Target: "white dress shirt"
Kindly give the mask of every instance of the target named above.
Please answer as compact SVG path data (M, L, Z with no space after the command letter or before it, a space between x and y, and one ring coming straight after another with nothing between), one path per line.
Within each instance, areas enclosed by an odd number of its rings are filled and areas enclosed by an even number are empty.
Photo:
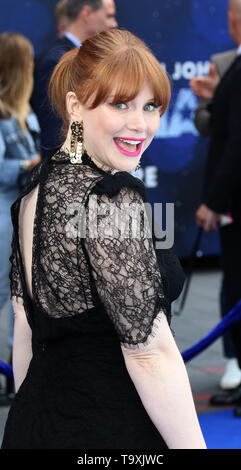
M240 45L237 50L237 55L240 55L241 53L241 45Z
M80 47L82 43L81 42L81 41L69 32L66 32L65 35L65 37L69 39L75 46L76 47Z

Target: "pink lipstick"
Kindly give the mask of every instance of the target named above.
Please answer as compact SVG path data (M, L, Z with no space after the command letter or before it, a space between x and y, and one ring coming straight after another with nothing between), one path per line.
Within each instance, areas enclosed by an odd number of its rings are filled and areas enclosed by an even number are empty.
M131 156L135 157L140 155L142 148L143 143L145 139L141 138L137 139L138 138L122 137L117 137L113 139L116 146L119 151L123 154L127 156ZM135 149L132 151L130 150L132 145L133 148ZM129 150L127 148L128 146Z

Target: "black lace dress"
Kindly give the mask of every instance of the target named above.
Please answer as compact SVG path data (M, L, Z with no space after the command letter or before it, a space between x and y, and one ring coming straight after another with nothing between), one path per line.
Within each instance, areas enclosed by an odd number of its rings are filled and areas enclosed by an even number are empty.
M12 296L23 298L24 309L32 332L32 346L33 354L27 374L12 404L7 421L2 445L3 449L161 449L167 446L149 417L127 372L120 344L137 349L138 344L148 342L155 333L153 324L158 315L165 314L170 322L170 304L180 293L185 279L178 260L171 250L159 250L155 253L152 236L148 236L143 208L146 197L143 183L126 172L105 172L98 168L85 153L82 164L71 164L67 154L60 152L41 163L33 172L24 192L11 208L14 228L11 281ZM19 237L19 213L22 199L38 186L38 191L33 234L31 296L26 281L26 275ZM127 224L123 207L134 208ZM134 238L132 230L138 226L140 230ZM117 212L122 224L116 224Z

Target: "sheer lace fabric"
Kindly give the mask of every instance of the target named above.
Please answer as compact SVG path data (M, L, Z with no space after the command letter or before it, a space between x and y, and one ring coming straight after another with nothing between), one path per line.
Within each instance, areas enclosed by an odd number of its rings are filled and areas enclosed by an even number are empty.
M155 250L145 220L143 209L145 198L144 185L126 172L107 173L96 167L87 155L83 155L83 165L71 165L67 154L59 152L35 169L24 192L11 208L14 228L11 281L12 297L19 299L14 304L17 324L15 340L22 340L27 331L29 349L24 351L21 342L21 354L15 349L19 359L27 358L32 353L26 376L22 365L18 381L25 377L16 395L7 420L2 445L2 449L126 449L155 449L166 448L165 442L146 412L135 387L127 371L120 342L127 347L139 349L147 344L162 326L159 320L164 311L170 321L170 304L179 294L183 285L183 273L176 257L170 250ZM140 210L132 211L131 221L122 211L120 218L124 228L122 233L118 224L117 212L113 214L113 207L121 209L124 203ZM91 204L93 196L98 208L97 215ZM133 237L132 229L139 226L139 232ZM101 230L97 237L93 236L96 226Z
M87 225L85 243L91 265L96 287L100 298L105 306L106 310L114 325L121 342L126 346L145 342L152 331L153 322L160 311L167 313L167 303L163 287L162 278L158 267L151 234L142 197L138 192L126 187L122 187L117 195L112 198L105 194L98 195L97 202L98 207L102 207L101 214L106 211L105 215L99 215L99 225L95 218L95 211L88 210L86 219ZM99 229L98 236L90 236L94 225Z
M31 315L28 308L27 296L31 296L41 314L57 319L69 318L78 316L94 307L103 306L113 324L121 342L126 346L134 346L145 342L153 333L153 323L159 312L164 312L169 318L170 307L165 276L159 269L152 239L144 222L143 184L126 172L106 173L97 168L86 155L83 165L71 165L65 153L59 152L51 159L45 162L33 173L24 194L15 204L13 208L14 231L11 280L12 288L12 296L23 297L27 316ZM90 196L95 196L98 208L103 205L120 209L125 205L138 205L141 209L136 216L132 214L132 227L139 224L140 229L136 238L128 235L128 223L123 237L115 227L115 237L101 233L94 237L90 229L96 221L90 207ZM97 217L97 226L108 216L108 212ZM86 229L83 239L83 225Z

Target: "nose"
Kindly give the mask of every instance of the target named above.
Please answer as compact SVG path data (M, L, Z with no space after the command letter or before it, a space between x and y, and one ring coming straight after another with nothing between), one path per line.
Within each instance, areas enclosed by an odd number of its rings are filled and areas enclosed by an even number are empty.
M110 29L114 29L118 27L118 23L115 17L113 16L109 22L109 25Z
M129 130L141 133L145 132L147 126L143 112L143 110L137 110L137 109L132 111L128 118L127 126Z

